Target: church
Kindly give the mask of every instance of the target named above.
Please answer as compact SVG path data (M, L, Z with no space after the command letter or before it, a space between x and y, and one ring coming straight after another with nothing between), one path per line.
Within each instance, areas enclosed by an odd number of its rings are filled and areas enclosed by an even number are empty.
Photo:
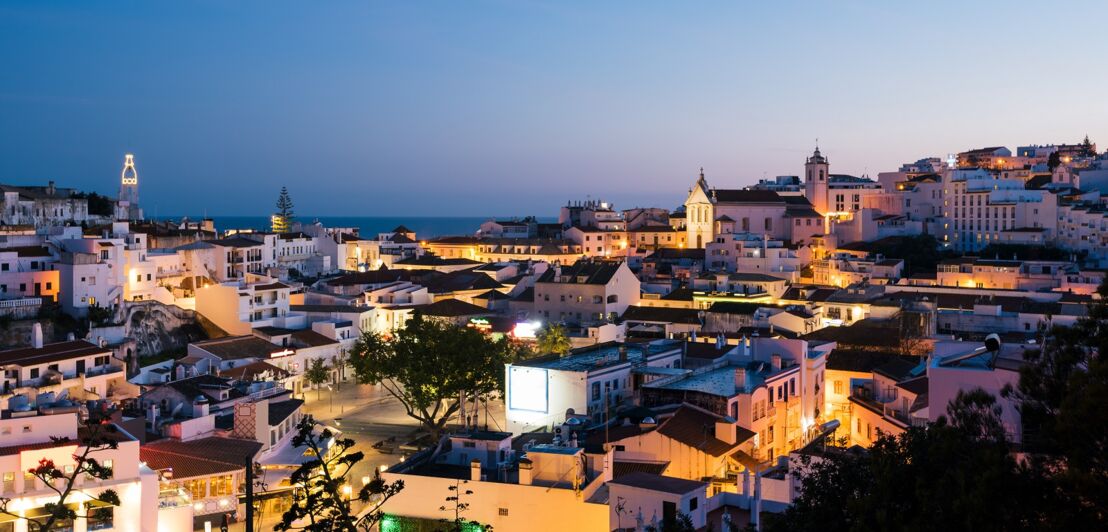
M848 175L830 174L828 160L817 147L805 163L804 196L784 194L764 189L719 189L709 186L702 169L685 202L687 240L689 247L700 248L722 235L738 233L754 233L799 244L825 232L825 215L838 218L847 217L861 210L864 195L881 192L880 185L872 180Z

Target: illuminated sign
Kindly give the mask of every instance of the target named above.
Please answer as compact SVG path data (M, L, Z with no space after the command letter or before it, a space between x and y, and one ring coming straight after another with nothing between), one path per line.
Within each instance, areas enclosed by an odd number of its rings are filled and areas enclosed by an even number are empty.
M489 332L492 327L488 319L484 318L471 318L468 323L468 327L474 328L482 332Z
M512 410L519 410L546 413L548 412L548 374L546 369L512 366L509 371L508 394L508 408Z
M290 349L286 349L284 350L271 353L271 358L279 358L292 355L294 354L294 351Z

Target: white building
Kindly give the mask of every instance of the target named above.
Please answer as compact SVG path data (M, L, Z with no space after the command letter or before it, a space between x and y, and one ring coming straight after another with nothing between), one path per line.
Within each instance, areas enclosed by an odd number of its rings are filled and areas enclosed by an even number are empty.
M196 291L196 310L221 329L233 335L247 335L254 328L270 326L286 328L304 328L308 326L304 313L290 311L290 299L291 287L272 278L250 274L238 280L204 286Z
M625 262L601 261L586 261L582 260L571 266L556 266L545 271L534 284L534 309L537 315L547 320L587 324L613 320L624 312L628 306L637 304L640 296L640 282Z
M570 409L577 415L586 416L594 423L605 421L618 406L632 399L635 391L632 373L636 367L680 368L682 353L680 341L658 340L647 345L619 344L610 343L575 350L564 356L544 357L507 365L505 387L507 428L510 432L518 434L564 422Z
M57 523L58 528L78 531L107 529L136 532L153 530L182 531L193 530L192 509L188 499L174 492L160 493L157 474L140 461L139 439L118 425L114 425L114 432L101 435L115 440L117 448L97 450L93 456L100 464L111 469L111 477L103 480L78 477L75 491L67 498L67 503L84 502L106 490L115 490L121 504L101 511L89 511L83 504L72 522ZM38 466L41 460L52 460L61 470L71 470L76 464L74 457L82 452L80 439L87 429L80 426L77 413L72 412L47 415L32 411L19 415L0 419L0 429L7 452L0 455L0 496L9 499L8 508L28 517L44 515L43 505L59 499L57 492L26 472ZM29 528L26 520L4 516L0 526L14 532L26 532Z

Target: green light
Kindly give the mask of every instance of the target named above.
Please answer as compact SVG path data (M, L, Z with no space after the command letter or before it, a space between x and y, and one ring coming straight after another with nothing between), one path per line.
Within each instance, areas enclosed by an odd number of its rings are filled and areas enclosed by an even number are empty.
M402 532L402 525L396 517L388 515L383 515L380 521L379 526L380 532Z

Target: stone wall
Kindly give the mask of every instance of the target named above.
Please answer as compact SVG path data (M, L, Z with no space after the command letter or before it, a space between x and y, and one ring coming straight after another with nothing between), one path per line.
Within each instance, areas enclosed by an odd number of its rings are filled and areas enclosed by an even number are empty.
M55 332L53 322L49 320L16 320L8 322L6 326L0 325L0 347L4 348L17 347L25 347L30 345L31 332L34 323L38 322L42 324L43 336L46 342L57 340L54 336Z

